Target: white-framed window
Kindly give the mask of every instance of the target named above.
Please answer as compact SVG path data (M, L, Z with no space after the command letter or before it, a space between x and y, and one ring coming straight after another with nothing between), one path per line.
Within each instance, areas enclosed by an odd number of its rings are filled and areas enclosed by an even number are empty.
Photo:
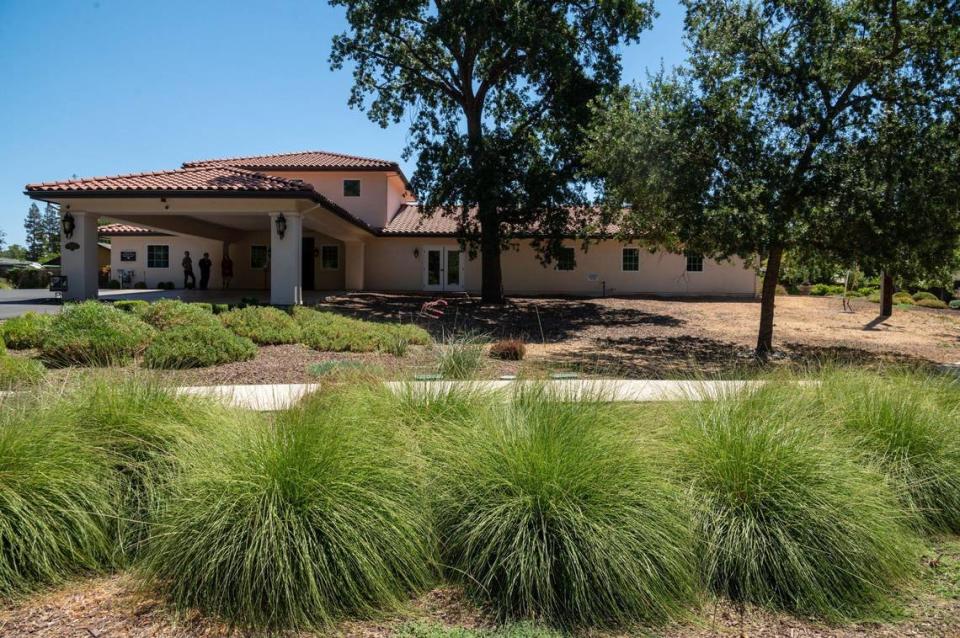
M267 266L269 258L269 251L267 246L263 245L251 245L250 250L250 268L256 270L264 270Z
M339 269L339 245L321 245L320 250L320 256L321 268L325 270L335 270Z
M566 271L571 271L575 269L575 250L571 247L561 247L557 256L557 264L556 266L557 270Z
M639 248L635 247L623 247L622 252L622 270L626 272L635 272L639 271Z
M686 272L702 272L704 269L704 258L702 254L694 253L686 253Z
M165 245L147 245L147 268L169 268L169 246Z
M359 197L361 194L361 183L359 179L343 179L343 197Z

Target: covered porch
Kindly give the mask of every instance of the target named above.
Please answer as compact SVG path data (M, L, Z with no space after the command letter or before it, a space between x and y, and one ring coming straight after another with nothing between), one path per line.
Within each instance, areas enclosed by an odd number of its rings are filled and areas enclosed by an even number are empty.
M238 169L219 167L198 167L171 171L28 185L27 196L60 205L62 273L66 278L64 299L77 300L98 298L97 242L100 222L115 222L131 230L112 234L111 278L123 277L138 287L156 288L171 281L176 288L184 288L183 258L188 252L194 275L200 281L199 263L205 252L212 263L211 274L204 297L213 299L227 281L223 276L223 255L229 255L233 265L230 298L242 290L256 291L274 305L295 305L321 291L360 290L365 289L365 247L374 230L303 182Z

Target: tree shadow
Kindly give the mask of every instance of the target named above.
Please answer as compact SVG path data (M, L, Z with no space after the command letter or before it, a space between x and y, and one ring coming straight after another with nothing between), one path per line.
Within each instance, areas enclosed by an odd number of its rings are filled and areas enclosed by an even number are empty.
M482 304L477 298L464 296L443 297L448 302L441 317L432 318L421 315L420 309L424 302L435 298L430 296L364 293L331 298L317 305L318 309L327 310L366 320L384 322L416 322L438 338L453 334L478 333L494 338L519 338L527 341L552 343L578 336L589 328L647 325L670 327L682 326L685 322L669 315L645 312L637 309L608 307L584 298L512 298L503 306Z

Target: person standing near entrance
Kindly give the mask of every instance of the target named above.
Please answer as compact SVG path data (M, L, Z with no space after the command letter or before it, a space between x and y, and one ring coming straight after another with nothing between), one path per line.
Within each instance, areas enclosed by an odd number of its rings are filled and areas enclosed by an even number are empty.
M224 252L221 263L222 288L227 289L231 282L233 275L233 263L228 253Z
M189 251L185 251L183 260L182 261L182 265L184 273L184 289L193 289L196 285L196 280L192 266L192 260Z
M198 264L200 271L200 281L199 286L200 290L207 290L209 282L212 263L209 257L209 253L205 252Z

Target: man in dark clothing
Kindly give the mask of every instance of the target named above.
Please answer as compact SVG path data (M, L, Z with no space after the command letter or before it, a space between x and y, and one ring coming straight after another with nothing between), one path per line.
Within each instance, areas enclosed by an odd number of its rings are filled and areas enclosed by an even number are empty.
M209 254L205 252L198 264L200 271L200 281L199 286L200 290L207 290L209 282L212 263L210 259Z
M192 260L190 257L189 251L185 251L183 260L182 261L182 265L184 273L184 289L192 289L196 284L196 279L192 267Z

